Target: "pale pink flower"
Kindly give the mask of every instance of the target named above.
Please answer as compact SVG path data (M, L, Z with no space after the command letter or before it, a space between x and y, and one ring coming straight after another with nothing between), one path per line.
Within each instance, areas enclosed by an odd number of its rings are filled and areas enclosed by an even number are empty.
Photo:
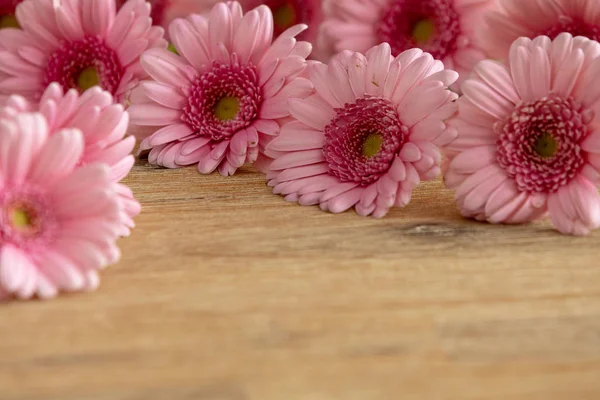
M307 95L311 89L310 82L298 76L304 71L306 64L305 58L312 48L308 42L295 41L294 37L305 29L306 25L297 25L284 32L272 44L273 26L272 14L267 6L261 6L243 15L239 2L218 3L212 10L208 19L195 14L185 19L177 19L170 25L170 36L180 56L161 49L150 50L142 56L142 64L154 81L144 81L132 97L132 104L129 111L136 135L145 137L140 147L141 151L150 149L149 163L172 168L195 164L201 173L208 174L217 169L223 176L231 175L246 162L254 162L268 141L279 133L279 120L289 116L287 97ZM257 166L264 170L262 158Z
M0 0L0 29L7 28L15 28L20 27L15 16L15 12L16 6L24 0Z
M150 16L154 25L159 25L167 29L169 25L174 19L187 16L191 14L203 14L210 11L210 9L220 0L147 0L152 6ZM121 7L127 0L117 0L118 7Z
M25 299L36 295L41 298L53 297L60 291L94 290L99 284L97 271L118 260L120 255L116 242L121 222L119 202L107 166L100 164L76 167L84 149L83 135L76 129L64 129L49 137L46 119L40 113L22 113L10 119L0 118L0 298L14 296Z
M17 5L16 18L22 29L0 29L0 98L13 94L19 94L30 100L38 100L47 86L53 82L58 82L65 90L75 88L82 92L97 84L113 95L118 102L125 102L128 93L145 75L138 59L145 49L159 47L166 48L167 44L163 37L163 28L152 26L149 16L151 6L143 0L129 0L119 11L115 12L115 0L59 0L27 0Z
M521 38L511 46L508 66L494 61L483 61L475 68L473 76L462 84L463 95L458 101L459 113L448 123L458 131L458 137L445 149L449 158L445 179L447 186L455 190L459 209L464 216L496 223L522 223L538 219L549 212L554 226L563 233L582 235L600 226L600 198L597 187L600 182L600 89L596 82L600 69L600 44L583 37L574 38L564 32L553 41L543 35L535 39Z
M326 0L327 15L322 30L326 42L331 42L337 51L349 50L362 52L382 42L390 43L393 56L412 48L420 48L443 62L446 67L457 71L463 80L477 62L485 58L485 54L481 51L476 34L477 28L481 23L484 12L491 6L494 0Z
M94 163L106 163L110 169L110 180L115 183L115 188L120 194L123 213L123 223L120 234L126 237L134 226L133 217L140 213L140 205L135 199L130 189L118 182L127 176L135 161L132 152L135 145L135 138L131 136L125 137L129 120L128 115L120 104L113 104L113 96L97 87L91 88L80 95L76 89L70 89L66 94L58 83L51 83L43 94L39 103L31 103L21 96L17 95L10 96L6 102L4 108L0 109L0 118L13 118L21 113L28 112L39 112L43 114L49 124L49 134L52 135L66 128L73 128L81 131L84 138L84 150L79 161L78 166Z
M553 39L562 32L567 32L575 36L585 36L593 40L600 40L600 2L596 0L497 0L496 9L485 15L486 24L482 25L479 35L482 41L482 45L489 55L501 61L507 58L511 44L520 37L526 37L533 38L544 35Z
M413 189L423 180L430 180L439 176L441 155L438 147L453 139L455 132L446 128L444 120L454 114L456 94L446 88L458 78L457 72L445 69L442 63L418 49L407 50L393 59L389 44L384 43L368 51L364 57L361 53L343 52L333 58L328 65L318 63L310 64L307 71L314 88L314 93L306 98L293 98L289 100L291 113L295 120L282 127L281 134L268 145L267 154L274 158L267 177L276 194L283 194L287 201L296 201L302 205L320 205L321 209L338 214L355 206L357 214L383 217L392 206L402 207L409 203Z

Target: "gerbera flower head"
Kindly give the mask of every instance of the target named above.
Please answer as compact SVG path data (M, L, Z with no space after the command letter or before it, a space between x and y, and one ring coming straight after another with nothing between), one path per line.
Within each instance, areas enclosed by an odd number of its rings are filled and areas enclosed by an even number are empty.
M139 150L150 150L148 162L171 168L195 164L201 173L210 173L217 169L223 175L231 175L246 162L254 162L272 137L279 133L279 120L289 116L287 97L307 95L311 89L310 82L298 76L304 71L311 48L309 43L295 40L295 36L306 29L306 25L297 25L284 32L272 43L273 21L271 11L264 5L244 14L238 2L215 4L208 18L197 15L175 20L170 27L170 37L180 55L161 49L153 49L143 55L141 63L153 80L142 82L136 94L132 96L132 105L128 110L137 135L144 139Z
M169 24L176 18L185 17L191 14L202 14L208 12L214 4L215 4L220 0L147 0L151 5L151 11L150 16L154 25L159 25L166 29L168 29ZM117 0L117 6L120 7L128 0Z
M455 112L454 100L458 96L447 89L458 77L456 72L444 69L443 63L418 49L407 50L393 59L390 46L385 43L370 50L364 55L347 51L334 56L328 65L316 63L310 65L307 72L314 87L314 93L305 98L290 99L290 111L295 120L282 127L281 135L268 144L267 154L274 158L267 177L276 194L283 194L288 201L296 201L303 205L319 205L323 210L338 213L354 207L359 215L383 217L392 206L403 207L410 201L412 190L423 180L431 180L439 175L440 152L438 146L454 139L454 131L447 129L444 120Z
M15 15L16 6L23 0L0 0L0 29L7 28L18 28L19 26L18 22Z
M582 235L600 226L600 198L597 188L600 181L600 88L596 83L600 67L600 44L583 37L575 38L564 32L552 41L544 35L535 39L521 38L512 45L507 65L492 61L484 61L478 64L472 77L463 83L462 88L464 94L458 101L458 115L449 122L458 132L458 136L446 149L449 159L445 180L448 187L456 190L456 197L459 209L464 216L496 223L521 223L534 220L549 213L555 228L564 233Z
M46 119L40 113L22 113L11 119L0 118L0 223L0 298L14 296L25 299L36 295L41 298L53 297L60 291L92 290L98 286L98 270L118 260L119 250L116 245L121 222L120 205L106 166L101 164L76 167L84 149L83 135L76 129L65 129L49 136Z
M528 37L532 39L539 36L547 36L553 39L561 33L566 32L576 36L584 36L596 41L600 40L600 3L596 0L498 0L495 9L489 12L485 17L486 24L481 25L479 35L482 41L482 45L490 56L502 60L506 59L510 48L513 42L520 37Z
M97 84L113 95L118 102L124 102L129 92L144 74L138 59L144 50L157 47L166 48L167 44L163 37L163 28L153 26L150 17L150 5L143 0L129 0L117 13L114 0L82 1L76 0L26 0L16 7L16 19L22 29L0 29L0 97L17 93L30 100L39 100L46 87L53 82L57 82L66 90L74 88L82 92Z
M33 103L21 96L17 95L10 96L0 110L0 118L14 118L22 113L39 112L47 119L49 136L66 129L77 129L83 134L84 142L84 148L77 165L79 166L96 163L105 163L109 168L109 179L115 183L115 190L119 191L123 215L123 223L120 234L126 236L134 226L133 218L139 213L141 208L128 187L118 183L128 175L134 163L134 157L131 153L135 145L135 138L131 136L126 137L129 120L128 115L120 104L114 104L112 96L98 87L92 88L80 95L77 90L71 89L65 93L59 83L51 83L44 92L39 102Z
M269 7L272 12L274 21L274 36L277 37L282 33L291 27L298 24L304 24L309 27L296 37L300 40L305 40L314 44L316 40L318 29L323 19L322 0L242 0L241 3L244 9L249 10L264 4Z
M418 47L429 53L435 58L443 61L445 66L459 72L461 76L465 76L477 62L486 57L480 49L475 32L481 21L483 13L491 6L494 0L328 0L325 7L327 14L322 31L326 41L331 42L337 51L350 50L363 52L382 42L389 42L394 56L406 50Z

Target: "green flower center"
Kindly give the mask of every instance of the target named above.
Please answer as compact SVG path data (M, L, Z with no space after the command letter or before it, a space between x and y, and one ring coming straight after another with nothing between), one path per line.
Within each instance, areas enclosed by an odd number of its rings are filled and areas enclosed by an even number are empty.
M177 55L179 55L179 54L176 48L173 43L170 43L168 47L168 50Z
M92 87L96 86L100 84L100 78L98 73L96 67L92 66L84 69L77 75L76 83L78 87L82 92Z
M17 228L28 228L32 227L33 223L33 218L27 210L23 208L16 208L10 212L10 218L13 226Z
M6 14L8 15L4 15L0 16L0 29L7 28L20 28L18 21L15 16L11 14Z
M545 158L549 158L553 156L557 153L559 145L557 141L551 134L545 133L540 134L535 141L534 150L540 157Z
M436 30L435 24L429 19L424 19L417 22L414 26L412 31L412 35L415 41L420 44L423 44L427 43L435 36Z
M39 210L35 205L28 202L18 201L0 205L0 213L1 217L0 224L4 221L8 229L1 229L9 238L14 236L17 240L26 239L31 239L45 235L44 230L46 225L43 220L46 217L39 214Z
M373 157L377 155L381 148L383 143L383 136L377 133L373 133L369 135L364 141L362 147L362 153L365 157L369 158Z
M287 3L287 4L281 6L273 10L273 15L274 23L277 27L281 29L285 29L293 25L296 20L296 12L294 8L291 4Z
M217 119L221 121L227 121L235 119L238 113L240 106L238 98L234 97L227 96L220 99L217 103L214 108L214 114Z

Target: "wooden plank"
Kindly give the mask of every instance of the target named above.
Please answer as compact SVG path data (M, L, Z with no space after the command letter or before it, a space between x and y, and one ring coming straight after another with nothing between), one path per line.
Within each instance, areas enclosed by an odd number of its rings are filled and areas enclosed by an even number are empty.
M438 181L420 186L408 208L392 211L385 219L362 218L351 212L340 215L323 214L317 207L299 207L271 194L261 175L247 168L233 177L199 176L194 169L166 170L138 165L127 180L145 208L132 237L121 240L122 261L104 272L102 288L95 294L63 296L51 302L12 303L0 308L0 400L249 400L368 400L373 399L446 400L580 400L600 398L600 233L586 238L565 237L554 232L546 222L516 227L492 226L461 219L454 207L451 194Z

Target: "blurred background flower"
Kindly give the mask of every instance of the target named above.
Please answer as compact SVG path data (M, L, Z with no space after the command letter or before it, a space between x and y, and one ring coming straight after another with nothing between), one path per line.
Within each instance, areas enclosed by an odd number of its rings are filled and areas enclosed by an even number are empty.
M0 29L0 100L12 94L19 94L30 100L39 100L46 87L53 82L59 83L64 90L74 88L81 92L98 85L112 94L117 102L125 102L127 96L144 74L138 59L145 49L157 47L166 48L167 44L163 37L163 28L151 26L150 16L150 5L143 0L129 0L117 13L115 0L95 1L64 0L57 4L52 0L26 0L17 6L15 15L21 29Z
M220 1L218 0L147 0L151 5L151 11L150 16L154 25L162 26L167 31L170 23L176 18L186 17L191 14L203 14L209 12L213 5ZM117 0L117 7L122 7L125 2L131 0Z
M0 0L0 29L7 28L18 28L19 26L18 22L15 15L16 6L23 0Z
M480 34L485 49L491 57L498 59L506 59L512 43L520 37L534 38L541 35L545 35L553 39L564 31L576 36L584 36L594 40L600 40L600 1L593 0L497 0L496 9L489 12L486 16L487 24L483 26Z
M297 39L307 41L313 44L313 50L316 50L317 38L319 28L323 20L322 0L241 0L242 7L246 12L260 5L266 5L271 11L273 15L274 25L274 36L277 37L283 32L294 25L301 24L306 24L309 28L298 35Z
M480 47L476 33L485 13L493 4L493 0L325 0L326 17L322 27L323 42L329 42L336 51L350 50L363 52L382 42L390 43L393 56L412 48L420 48L429 53L435 58L443 61L446 67L457 71L463 79L478 61L484 59L485 55Z

